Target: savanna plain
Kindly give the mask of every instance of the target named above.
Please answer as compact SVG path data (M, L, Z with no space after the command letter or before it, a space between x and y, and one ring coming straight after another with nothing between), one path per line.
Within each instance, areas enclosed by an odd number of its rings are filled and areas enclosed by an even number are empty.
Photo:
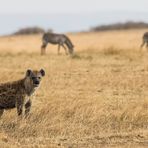
M140 45L142 42L142 35L147 30L130 30L126 31L113 31L94 33L83 33L67 34L70 38L75 46L75 54L72 56L67 56L61 47L61 54L57 56L57 46L48 44L46 56L40 56L41 39L41 35L17 36L10 36L0 37L0 83L17 80L24 77L25 73L28 68L34 69L38 69L42 68L46 70L46 75L43 79L41 85L32 98L33 103L31 112L27 119L17 120L16 110L5 111L0 121L0 148L14 148L21 147L36 148L40 147L57 148L75 148L124 147L148 147L148 52L146 48L140 49Z

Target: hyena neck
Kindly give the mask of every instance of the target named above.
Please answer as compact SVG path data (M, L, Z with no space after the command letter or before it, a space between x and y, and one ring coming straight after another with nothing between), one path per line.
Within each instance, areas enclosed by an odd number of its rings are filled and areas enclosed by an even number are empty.
M25 92L26 92L27 96L31 96L35 91L36 90L35 87L33 87L30 83L29 79L25 78L23 80Z

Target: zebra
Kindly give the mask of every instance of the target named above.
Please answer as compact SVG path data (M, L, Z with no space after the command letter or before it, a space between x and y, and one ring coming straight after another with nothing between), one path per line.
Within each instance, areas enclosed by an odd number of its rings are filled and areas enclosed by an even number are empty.
M60 47L62 46L64 49L66 54L68 54L68 53L69 52L70 55L72 55L74 51L74 46L70 39L64 34L58 34L52 33L46 32L48 33L44 33L42 37L42 42L41 51L41 55L44 55L46 52L45 51L48 43L54 44L58 44L58 55L60 52ZM67 46L67 48L65 47L64 44ZM67 49L68 48L68 52L67 51Z
M148 32L144 33L143 37L143 41L141 45L141 49L146 43L147 50L148 48Z

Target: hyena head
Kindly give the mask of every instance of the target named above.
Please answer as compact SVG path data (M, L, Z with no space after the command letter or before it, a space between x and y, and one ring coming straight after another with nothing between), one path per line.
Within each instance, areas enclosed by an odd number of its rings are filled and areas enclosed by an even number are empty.
M40 71L34 70L33 71L29 69L26 71L26 76L25 85L28 85L25 87L33 88L31 89L36 88L40 85L40 84L42 77L45 76L45 72L42 68Z

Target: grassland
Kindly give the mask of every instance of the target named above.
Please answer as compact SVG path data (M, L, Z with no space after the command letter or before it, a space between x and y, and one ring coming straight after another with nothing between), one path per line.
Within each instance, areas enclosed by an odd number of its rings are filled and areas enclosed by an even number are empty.
M64 50L61 49L61 55L57 56L57 46L49 45L46 56L40 56L41 36L22 36L0 37L0 82L5 82L19 79L23 77L27 68L37 69L44 68L46 71L46 76L43 80L40 88L33 98L33 104L31 113L29 117L18 122L15 110L6 111L0 121L0 147L48 147L54 148L61 147L66 148L121 147L148 147L148 53L146 49L140 50L141 38L143 34L146 30L133 30L129 31L115 31L95 33L89 33L71 34L69 35L75 45L75 55L72 57L65 55Z

